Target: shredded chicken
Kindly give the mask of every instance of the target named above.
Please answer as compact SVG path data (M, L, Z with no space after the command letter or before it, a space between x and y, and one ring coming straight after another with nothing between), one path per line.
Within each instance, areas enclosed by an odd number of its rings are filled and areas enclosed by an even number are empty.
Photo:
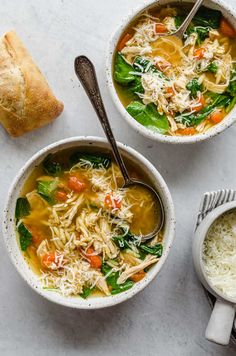
M145 93L137 93L144 104L154 103L158 111L161 115L166 114L169 124L169 134L173 136L179 128L183 129L187 127L185 123L176 121L175 116L188 110L194 112L199 103L189 90L186 87L189 82L196 78L203 87L203 92L209 91L213 93L220 94L224 93L229 84L232 67L232 58L230 52L230 45L229 38L223 37L216 29L210 29L207 38L199 45L197 32L193 32L187 35L183 44L174 37L160 37L154 28L158 24L164 24L167 30L170 34L176 30L175 15L177 12L176 8L168 7L168 11L164 11L165 8L161 9L157 17L153 16L148 13L143 14L138 22L134 27L134 35L126 44L121 52L124 57L130 64L134 63L136 57L140 56L150 61L150 63L158 68L163 74L141 69L136 74L141 77L141 82ZM197 132L204 132L209 129L212 125L208 124L204 124L196 127ZM217 67L217 71L213 74L207 72L209 67L213 62ZM202 51L200 55L196 54L198 50ZM164 66L160 65L164 62Z
M42 223L48 231L48 236L39 245L36 252L42 266L42 272L41 279L45 288L55 289L65 296L82 294L85 287L91 290L95 288L107 296L112 293L106 280L112 272L119 274L117 283L122 284L132 275L157 262L158 258L152 255L147 254L145 260L140 259L138 247L141 242L141 237L134 237L134 241L128 245L126 249L121 250L114 240L114 236L118 236L128 232L133 219L132 206L138 205L147 212L153 210L153 203L149 196L145 196L143 192L130 189L129 195L125 189L119 188L123 181L121 174L116 164L112 163L110 169L95 169L87 162L81 162L73 166L67 174L83 175L91 185L91 192L89 196L84 192L66 191L66 201L50 205L35 191L28 194L29 201L32 205L32 216L38 204L42 204L44 213L42 217ZM90 263L91 256L98 256L105 263L112 268L106 275ZM111 198L111 206L106 206L105 202L107 195ZM57 183L64 189L63 180ZM158 236L156 241L161 242Z
M135 274L139 272L153 264L157 262L158 262L158 258L154 256L150 255L148 255L143 262L136 266L128 267L122 272L117 281L118 284L120 284L124 283L127 279L131 277Z

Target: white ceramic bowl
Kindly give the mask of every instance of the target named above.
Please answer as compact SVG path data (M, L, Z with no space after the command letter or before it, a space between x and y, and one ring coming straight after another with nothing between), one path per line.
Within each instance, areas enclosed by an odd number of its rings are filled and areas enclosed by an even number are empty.
M161 134L148 129L136 121L126 110L120 100L115 89L113 81L113 63L115 50L120 37L123 32L132 20L145 10L160 5L165 5L173 3L177 3L181 4L186 2L190 3L195 1L191 0L187 1L183 0L178 0L174 1L168 0L163 0L151 1L147 0L142 5L135 9L131 9L130 13L121 22L117 30L110 39L106 59L106 68L108 88L109 88L112 98L122 117L134 128L136 132L149 138L155 140L168 143L180 144L187 143L194 143L208 139L220 133L233 124L236 119L236 107L232 110L222 122L216 125L205 133L192 136L170 136ZM203 4L208 7L220 10L225 18L229 20L236 30L236 14L223 0L205 0Z
M205 271L203 259L203 244L209 230L212 225L219 217L225 213L236 209L236 200L231 202L225 203L214 209L204 218L196 230L194 236L192 250L195 269L198 276L201 282L208 291L216 297L216 301L205 333L206 338L209 340L219 344L226 345L229 343L230 336L232 329L235 313L236 300L225 295L214 287L208 278Z
M8 252L13 263L24 280L36 291L41 295L49 300L65 306L82 309L93 309L106 307L114 305L124 301L130 298L147 286L160 271L167 257L174 238L175 224L175 219L173 202L167 186L163 179L154 166L145 158L139 153L133 149L122 144L118 145L124 157L146 172L147 177L149 178L153 185L159 192L164 205L165 215L164 244L163 254L159 262L152 267L143 280L133 286L130 290L114 296L102 297L95 297L85 300L79 297L64 297L58 293L45 290L35 274L32 271L25 260L19 248L17 241L15 228L14 217L16 202L25 181L36 165L39 165L48 154L57 152L64 149L73 147L82 148L94 147L99 151L106 150L110 151L109 145L105 139L94 137L74 137L51 144L34 155L24 166L17 175L13 182L8 195L3 217L4 225L4 238Z

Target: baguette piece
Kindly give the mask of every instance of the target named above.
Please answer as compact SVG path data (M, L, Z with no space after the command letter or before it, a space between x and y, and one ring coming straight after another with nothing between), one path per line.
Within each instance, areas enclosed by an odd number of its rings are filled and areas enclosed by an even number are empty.
M14 31L5 34L0 40L0 121L4 127L11 136L16 137L49 123L55 119L63 111L63 104L55 98L47 82L23 44Z

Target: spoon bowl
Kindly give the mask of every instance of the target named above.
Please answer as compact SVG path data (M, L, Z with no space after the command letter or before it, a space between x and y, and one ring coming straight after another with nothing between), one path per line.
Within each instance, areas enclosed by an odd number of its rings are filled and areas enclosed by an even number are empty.
M123 189L132 186L141 186L148 190L153 196L155 200L155 206L157 214L156 224L154 230L149 233L145 235L140 236L141 241L146 241L154 238L163 226L164 222L164 213L163 204L160 197L158 193L153 187L146 183L141 181L130 178L129 174L122 157L120 153L109 122L102 99L99 88L98 84L95 70L94 66L90 60L85 56L78 56L75 60L74 66L75 68L75 72L77 76L84 88L87 95L90 100L102 126L106 136L111 146L113 154L118 165L124 178L124 182Z
M154 208L156 212L156 224L154 230L149 233L149 234L141 236L141 241L144 242L151 239L158 234L158 233L162 228L164 224L164 209L162 201L157 191L148 184L144 182L134 179L130 179L130 181L125 183L122 188L128 188L132 186L139 186L149 191L153 196L155 201L155 205Z

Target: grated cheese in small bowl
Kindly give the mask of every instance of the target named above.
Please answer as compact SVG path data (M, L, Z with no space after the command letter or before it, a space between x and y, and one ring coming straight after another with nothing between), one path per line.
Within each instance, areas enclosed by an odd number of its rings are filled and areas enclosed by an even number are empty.
M235 210L226 213L219 217L212 225L209 230L203 245L203 257L204 269L208 279L214 288L222 293L227 297L235 299L236 297L236 211Z

